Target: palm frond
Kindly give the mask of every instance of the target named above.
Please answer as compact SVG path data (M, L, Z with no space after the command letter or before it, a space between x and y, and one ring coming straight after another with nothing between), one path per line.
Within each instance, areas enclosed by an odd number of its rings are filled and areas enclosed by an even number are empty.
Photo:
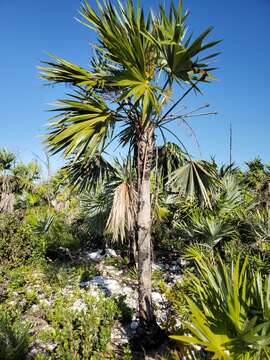
M74 188L80 192L94 190L102 183L109 179L115 169L110 164L95 147L92 151L88 151L84 153L79 159L76 159L76 156L64 167L67 171L70 181Z
M160 5L159 17L153 18L153 29L152 33L148 31L145 35L159 48L159 60L160 68L167 73L168 79L171 84L174 79L180 82L186 82L191 83L198 80L205 81L210 71L214 69L209 66L206 61L215 57L219 54L218 52L210 54L203 58L199 59L198 55L205 50L209 49L217 45L221 41L212 41L207 43L203 43L213 29L210 28L205 31L190 44L192 37L192 33L186 40L187 30L185 23L188 16L188 12L184 13L182 1L180 1L177 8L172 1L167 15L164 6ZM202 74L206 75L202 77L197 77Z
M89 71L71 62L50 54L54 62L41 62L47 66L39 67L38 68L43 79L48 81L52 83L62 83L74 85L79 86L84 86L88 89L91 89L98 84L98 79Z
M212 215L202 215L198 217L194 216L190 216L190 221L184 224L183 229L183 233L192 241L196 241L207 250L213 250L221 241L234 239L237 238L237 232L231 224L223 219Z
M239 210L244 201L243 194L243 188L235 174L229 172L221 178L220 187L221 185L220 193L216 197L215 201L215 205L218 211L221 216L233 214L232 212Z
M141 34L150 27L150 24L145 18L143 10L138 6L136 10L132 0L128 2L125 9L120 2L118 10L109 2L99 7L99 13L94 10L86 0L82 7L81 13L86 25L95 30L99 35L101 45L99 49L111 63L118 64L120 67L118 73L109 80L111 86L122 89L121 94L118 98L118 102L122 101L129 98L133 98L133 103L141 103L143 115L143 119L149 106L159 111L158 95L159 87L151 81L155 74L155 54L151 42Z
M75 100L74 96L68 100L62 100L57 103L61 106L55 110L59 113L49 126L50 131L46 136L45 142L53 154L63 151L66 158L72 155L76 152L78 158L81 154L86 152L88 148L92 148L102 143L109 134L109 130L113 125L115 121L114 113L108 107L101 97L95 96L89 96L83 93L80 93Z
M162 146L158 148L158 170L160 175L164 181L168 181L171 177L174 171L184 165L184 164L187 160L188 156L185 151L182 150L178 145L173 143L167 142Z
M86 191L81 194L80 201L81 210L84 220L85 225L88 233L94 237L96 236L103 236L106 228L106 224L110 211L112 205L113 199L111 191L108 192L103 182L94 189L89 190L91 191Z
M173 336L172 338L185 344L200 345L216 359L268 359L270 352L270 344L269 337L270 333L269 318L270 309L269 300L270 293L269 278L264 278L258 273L254 273L249 265L247 257L242 263L239 258L228 266L218 257L214 263L204 256L199 254L193 249L191 253L197 265L198 275L190 274L190 283L192 287L192 295L186 297L189 313L189 319L186 323L186 336Z
M216 183L217 179L212 167L205 161L201 160L189 160L185 165L174 171L172 176L168 183L173 190L173 192L179 192L180 194L188 199L194 200L196 198L200 200L207 206L211 209L211 201L209 195Z
M1 148L0 151L0 171L7 170L9 170L14 163L16 159L16 157L15 153L12 152L7 149L3 148Z
M108 218L106 227L108 231L112 233L114 241L118 241L119 238L123 242L126 237L126 235L135 229L136 220L137 202L137 193L132 185L125 181L119 185L115 188L113 196L113 202L111 210Z
M135 228L136 223L137 203L137 196L135 176L135 172L133 166L132 158L126 158L121 163L116 159L113 165L113 174L106 188L110 188L112 192L113 200L109 216L107 222L106 228L112 235L114 242L119 240L123 242Z

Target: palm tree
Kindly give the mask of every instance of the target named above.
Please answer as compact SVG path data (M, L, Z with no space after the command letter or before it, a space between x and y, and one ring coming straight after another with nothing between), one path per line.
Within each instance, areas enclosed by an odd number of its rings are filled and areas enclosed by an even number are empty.
M207 62L219 53L208 54L204 57L200 57L201 52L215 46L219 41L204 42L213 28L207 29L192 42L192 35L188 36L185 24L188 14L183 11L182 1L176 7L172 2L168 14L162 4L156 17L150 10L146 16L139 2L136 8L131 0L127 0L126 7L119 2L117 8L109 1L101 4L97 1L97 12L86 0L81 7L82 23L96 33L98 41L94 48L95 52L89 69L83 68L71 62L55 56L41 68L42 77L50 82L71 85L74 90L70 96L58 102L57 114L49 126L46 142L52 153L62 152L65 158L73 158L74 164L86 156L89 158L98 149L100 153L104 153L110 145L117 143L126 147L129 154L133 153L137 174L137 188L138 204L136 212L139 272L139 313L141 324L147 327L155 323L152 305L151 292L151 230L152 218L151 213L150 174L153 169L157 155L156 146L156 135L159 130L162 139L166 142L165 131L172 132L167 126L170 122L182 119L184 115L175 113L179 104L192 90L199 92L198 84L212 81L210 73L213 69ZM179 92L179 86L182 92L178 99L174 98Z

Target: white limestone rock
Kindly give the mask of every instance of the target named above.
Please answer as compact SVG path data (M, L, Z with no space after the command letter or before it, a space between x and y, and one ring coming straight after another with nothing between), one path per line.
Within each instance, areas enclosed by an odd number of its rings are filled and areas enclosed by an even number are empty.
M94 251L96 252L93 252L89 253L91 252L86 253L86 256L88 259L96 261L101 259L103 256L102 254L103 250L99 249L101 250Z
M87 311L87 306L83 300L81 299L77 299L72 306L71 309L73 311L79 312L84 311L84 312Z

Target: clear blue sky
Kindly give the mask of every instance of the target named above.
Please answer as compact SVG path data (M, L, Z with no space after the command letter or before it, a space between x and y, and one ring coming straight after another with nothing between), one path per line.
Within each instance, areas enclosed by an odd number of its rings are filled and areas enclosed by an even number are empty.
M232 122L233 130L233 158L240 166L245 161L260 155L264 161L270 162L270 126L268 109L270 102L270 0L203 0L186 0L184 4L191 12L188 25L197 34L210 25L215 26L214 37L225 39L220 47L223 52L217 64L219 69L216 73L218 81L206 87L204 96L191 96L187 103L190 109L208 102L213 110L218 111L219 116L194 119L190 121L199 141L202 155L199 154L187 131L181 126L174 129L195 157L209 158L213 154L219 162L228 162L229 152L229 123ZM39 79L36 67L42 59L47 59L45 52L50 52L87 67L90 56L90 43L95 41L93 33L78 23L74 18L80 5L80 0L13 0L0 0L1 67L0 110L0 147L4 146L20 152L22 158L29 161L33 152L41 154L42 150L39 137L45 130L44 126L50 114L45 111L54 100L63 94L63 89L45 86L43 81ZM144 7L155 7L156 0L143 0Z

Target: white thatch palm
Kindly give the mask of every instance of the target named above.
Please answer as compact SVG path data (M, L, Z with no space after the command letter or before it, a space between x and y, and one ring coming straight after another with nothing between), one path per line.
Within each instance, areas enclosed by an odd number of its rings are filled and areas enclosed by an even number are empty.
M114 7L110 1L98 5L98 12L87 1L83 4L81 12L84 24L96 33L98 40L96 47L96 55L89 70L55 56L52 62L48 62L46 67L41 68L43 78L52 82L70 84L75 88L71 97L59 101L58 115L50 125L47 137L47 143L53 153L63 152L65 157L75 156L78 161L97 147L102 152L113 141L117 141L122 145L128 145L136 160L138 205L137 211L137 230L139 261L139 312L142 325L150 325L154 323L151 295L151 223L150 174L154 165L156 132L160 131L163 137L169 122L176 120L182 116L173 113L177 106L192 90L199 91L198 86L200 82L206 82L211 80L210 72L212 68L207 64L208 59L215 57L217 53L201 57L202 52L216 45L218 41L204 42L212 28L208 29L194 40L187 33L185 22L188 14L183 12L183 7L181 1L177 7L172 2L168 14L162 4L156 17L150 11L146 16L139 3L136 9L132 0L128 0L125 6L118 2L118 8ZM176 101L173 92L180 84L187 87Z

